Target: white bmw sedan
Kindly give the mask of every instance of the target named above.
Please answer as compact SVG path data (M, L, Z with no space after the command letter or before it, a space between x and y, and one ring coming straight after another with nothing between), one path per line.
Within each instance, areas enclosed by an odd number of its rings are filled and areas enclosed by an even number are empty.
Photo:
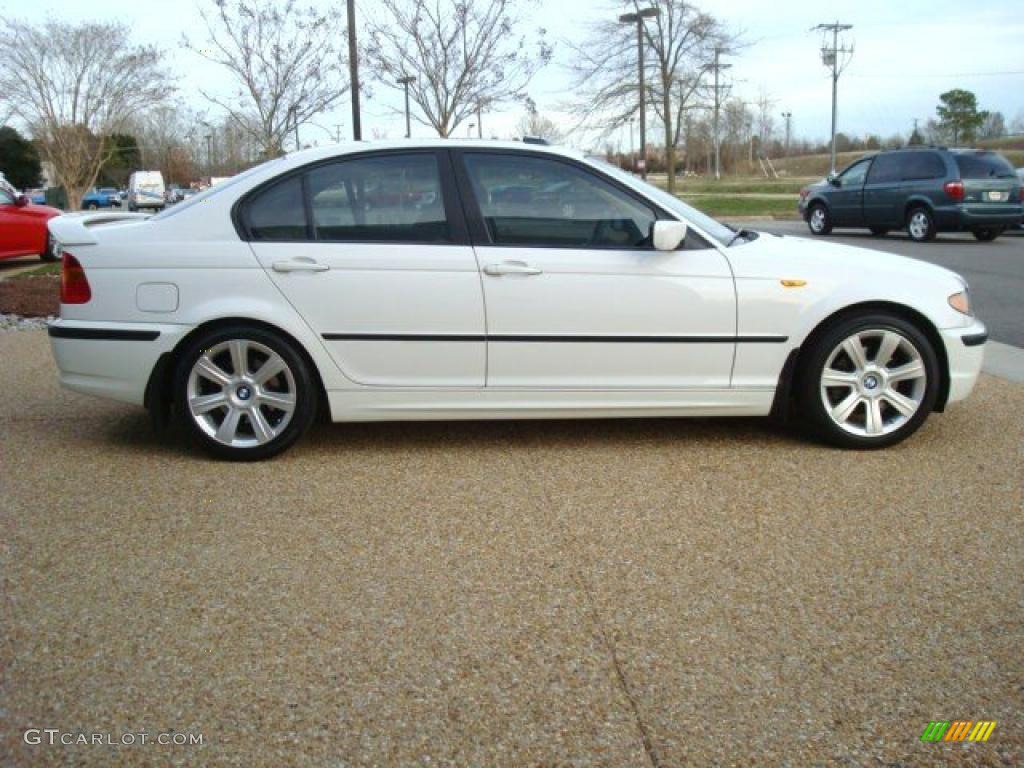
M986 329L972 314L964 279L939 267L878 252L729 228L634 177L570 151L515 142L435 141L346 144L300 152L260 165L158 215L95 213L60 216L48 224L63 257L61 318L48 329L62 384L74 390L146 406L162 420L171 412L212 454L233 459L261 459L280 453L299 439L324 408L334 421L516 418L797 415L825 440L846 447L888 447L912 434L930 414L968 396L981 369Z

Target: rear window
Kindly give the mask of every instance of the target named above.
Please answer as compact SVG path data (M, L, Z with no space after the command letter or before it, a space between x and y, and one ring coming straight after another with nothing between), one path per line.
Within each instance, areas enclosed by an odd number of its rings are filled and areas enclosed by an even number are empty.
M960 154L956 155L956 162L959 168L962 179L1014 178L1015 174L1014 169L1006 159L997 153L985 152L983 153Z

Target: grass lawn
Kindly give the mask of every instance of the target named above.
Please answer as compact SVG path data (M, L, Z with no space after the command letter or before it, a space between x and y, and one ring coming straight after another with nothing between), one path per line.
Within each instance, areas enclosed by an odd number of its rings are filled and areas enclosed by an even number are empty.
M11 276L9 279L14 280L30 277L49 275L60 275L61 271L61 261L46 263L34 269Z
M820 180L820 177L792 178L774 180L761 177L729 177L717 181L707 178L695 178L677 179L676 193L684 197L688 194L711 194L716 195L733 194L787 194L796 196L801 188L807 184ZM653 176L648 179L663 190L666 186L665 176Z
M799 217L796 196L784 198L753 196L746 196L735 194L713 195L705 194L689 197L684 193L679 197L685 202L709 215L716 217L751 216L771 216L777 218L795 219Z

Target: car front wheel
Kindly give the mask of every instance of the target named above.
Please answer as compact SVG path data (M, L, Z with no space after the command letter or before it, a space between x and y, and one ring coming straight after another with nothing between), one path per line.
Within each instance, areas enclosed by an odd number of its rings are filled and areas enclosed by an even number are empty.
M179 355L175 376L175 405L189 435L212 455L232 460L257 460L269 458L287 449L307 431L316 414L319 391L309 365L289 341L270 331L244 324L219 329L195 338Z
M812 205L809 211L807 220L810 231L815 235L828 235L832 229L832 225L831 218L827 209L822 203L817 203Z
M866 313L845 320L829 328L811 344L806 365L802 369L799 390L800 405L816 432L829 443L846 448L881 448L900 442L917 430L934 408L939 386L940 368L936 353L928 339L917 327L900 317L884 313Z

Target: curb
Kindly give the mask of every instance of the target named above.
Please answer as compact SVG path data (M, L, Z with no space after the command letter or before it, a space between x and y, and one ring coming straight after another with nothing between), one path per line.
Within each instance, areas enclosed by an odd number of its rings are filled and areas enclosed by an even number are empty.
M1024 349L1010 345L989 340L985 346L985 352L983 368L984 372L992 375L1018 383L1024 383Z

